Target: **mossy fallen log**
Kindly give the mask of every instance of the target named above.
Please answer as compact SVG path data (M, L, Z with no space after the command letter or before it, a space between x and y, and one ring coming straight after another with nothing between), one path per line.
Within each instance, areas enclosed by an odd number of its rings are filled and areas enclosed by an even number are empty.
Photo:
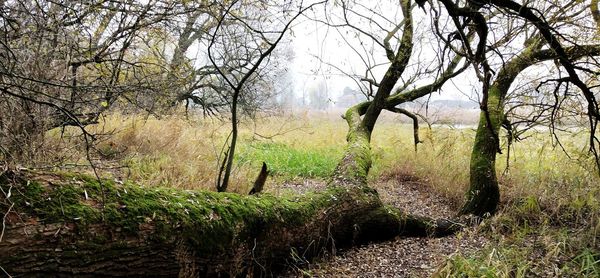
M170 277L274 275L296 257L309 258L319 254L326 248L345 246L375 240L388 239L403 233L420 236L441 235L456 231L459 227L453 223L409 216L396 209L384 206L373 189L366 187L330 187L323 191L299 196L277 197L267 194L244 196L236 194L144 187L130 183L120 184L107 180L101 182L89 176L71 174L6 172L0 178L0 210L4 216L0 245L0 266L10 275L43 276L137 276Z

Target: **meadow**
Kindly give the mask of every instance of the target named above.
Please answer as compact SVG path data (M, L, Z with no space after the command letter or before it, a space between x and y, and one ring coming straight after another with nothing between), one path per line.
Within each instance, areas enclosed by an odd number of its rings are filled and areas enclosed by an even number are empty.
M475 255L455 253L438 271L439 277L525 277L534 273L546 276L600 276L600 204L599 175L587 151L585 131L563 132L554 137L546 130L541 129L524 134L526 139L513 144L507 160L506 140L503 139L503 153L498 156L497 173L501 184L502 204L499 214L484 221L474 232L484 234L489 240L489 244ZM214 190L216 172L224 142L230 132L227 124L216 119L196 117L172 116L160 119L149 117L117 115L108 116L90 131L106 134L99 137L94 162L103 173L119 179L130 179L148 186L170 186L179 188ZM272 172L266 186L268 192L277 192L279 184L306 180L326 181L343 153L347 128L345 122L335 113L301 113L291 116L262 117L241 122L242 129L230 191L246 193L264 160ZM372 139L373 167L370 173L370 182L375 185L380 179L400 174L414 176L426 182L433 192L451 200L458 208L468 185L469 159L474 132L473 128L456 128L451 125L441 125L430 128L423 124L419 132L422 142L415 153L412 135L412 126L396 115L384 115L377 125ZM46 143L56 150L69 146L80 137L75 130L60 131L55 129L48 134ZM75 146L68 154L58 158L58 153L45 152L37 159L50 161L61 159L75 166L87 164L86 156Z

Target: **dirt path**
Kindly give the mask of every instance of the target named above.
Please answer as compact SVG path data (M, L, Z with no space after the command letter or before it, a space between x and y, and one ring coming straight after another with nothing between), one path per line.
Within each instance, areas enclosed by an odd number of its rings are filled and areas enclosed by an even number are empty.
M322 261L288 273L285 277L430 277L446 258L457 251L464 253L472 252L484 246L485 240L469 230L456 235L443 238L414 238L398 237L391 241L371 244L346 250L337 250L337 254ZM381 181L373 186L377 189L383 201L413 214L422 215L437 218L450 217L456 213L452 206L446 199L431 192L426 184L413 177L405 175L397 175L390 179Z

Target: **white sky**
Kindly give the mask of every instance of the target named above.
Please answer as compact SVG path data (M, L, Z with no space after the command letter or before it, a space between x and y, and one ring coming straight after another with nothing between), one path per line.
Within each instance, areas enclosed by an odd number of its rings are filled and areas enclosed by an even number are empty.
M294 77L295 91L296 96L302 96L303 92L307 92L312 87L316 87L322 80L326 82L330 98L334 100L340 95L346 86L357 90L357 85L353 80L325 63L330 63L349 73L357 73L364 74L365 67L360 58L341 38L339 32L345 33L345 30L340 30L302 17L293 28L291 36L295 57L290 67L290 73ZM454 81L454 85L450 82L444 86L443 94L436 93L432 94L432 99L457 99L468 100L467 94L471 92L474 81L463 79ZM414 54L424 56L432 55L433 47L429 48L427 40L423 43L415 43ZM421 19L415 19L417 29L424 24L430 24L424 20L425 16L420 10L414 10L416 17ZM382 51L373 54L379 63L387 60ZM345 38L355 45L360 45L359 41L350 35ZM398 17L396 8L386 9L391 13L390 18ZM377 82L382 77L386 66L384 66L376 76ZM321 57L324 63L314 56ZM310 17L319 16L310 13ZM376 46L376 51L381 47ZM456 84L462 82L466 84ZM378 35L382 36L380 31Z

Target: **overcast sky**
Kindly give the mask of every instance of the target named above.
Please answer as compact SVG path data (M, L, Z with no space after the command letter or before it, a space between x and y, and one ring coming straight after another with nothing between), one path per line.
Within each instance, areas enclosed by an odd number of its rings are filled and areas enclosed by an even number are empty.
M291 42L295 57L289 69L294 79L296 96L300 96L324 80L327 85L329 96L334 100L340 95L346 86L357 90L357 84L349 77L327 64L332 64L348 73L358 73L363 74L365 67L359 56L353 51L341 37L343 33L346 40L355 45L361 44L348 30L333 28L307 18L301 18L292 30ZM468 100L475 81L462 78L458 84L456 79L445 86L442 94L434 93L431 99L457 99ZM435 55L429 45L431 38L419 43L415 43L414 54L424 57ZM429 23L424 15L419 9L414 12L417 32ZM378 62L386 61L385 55L379 47L375 47L373 55ZM395 8L388 8L381 8L390 14L385 16L398 20L400 11ZM379 71L375 76L378 81L382 77L386 67L379 67ZM323 18L315 12L307 15L312 18ZM420 30L425 33L425 30Z

